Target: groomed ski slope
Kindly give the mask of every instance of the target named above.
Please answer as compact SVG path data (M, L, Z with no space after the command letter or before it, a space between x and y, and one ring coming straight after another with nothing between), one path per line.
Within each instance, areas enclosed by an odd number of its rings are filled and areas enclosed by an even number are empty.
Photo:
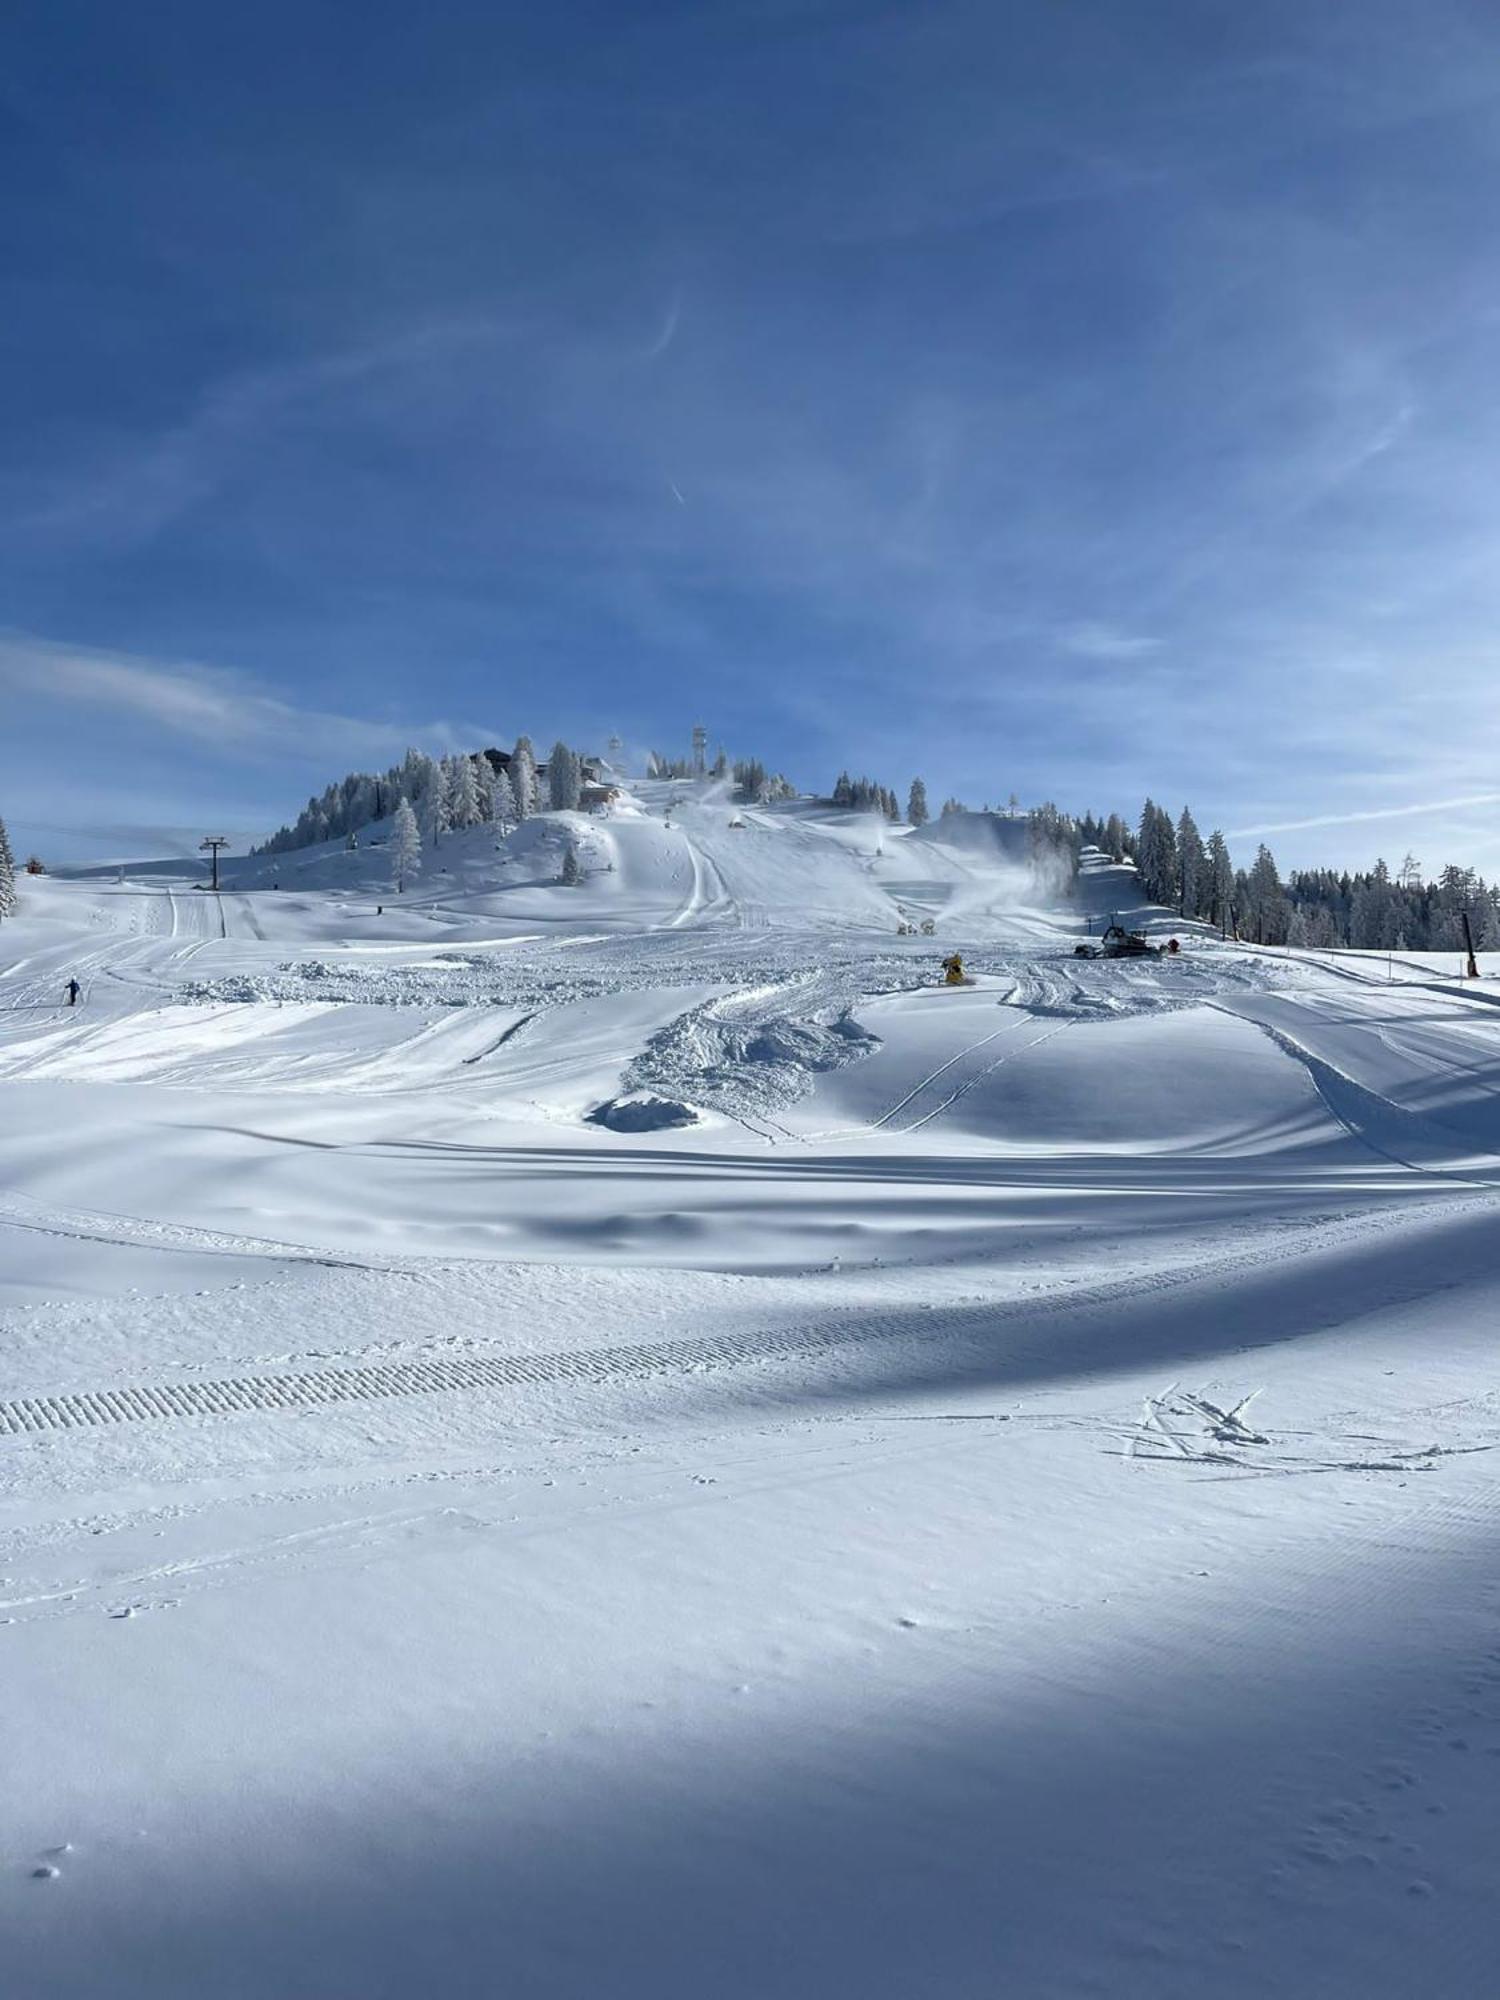
M725 1996L1471 1994L1492 1983L1500 1715L1494 1335L1500 1291L1500 965L1474 988L1444 962L1254 951L1181 927L1177 959L1105 965L1071 950L1113 913L1175 931L1096 855L1072 895L1028 868L1017 828L979 816L910 834L808 805L742 810L709 786L639 784L608 820L544 816L499 845L487 829L450 837L398 898L379 844L228 862L217 898L169 865L34 881L0 936L0 1747L7 1807L0 1908L7 1996ZM940 990L937 961L957 947L976 984ZM557 880L571 838L586 879Z

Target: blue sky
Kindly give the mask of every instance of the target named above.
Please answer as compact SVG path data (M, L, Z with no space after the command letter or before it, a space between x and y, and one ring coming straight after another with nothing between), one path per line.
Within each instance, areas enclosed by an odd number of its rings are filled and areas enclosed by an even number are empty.
M846 763L898 786L1134 810L1148 791L1298 862L1460 858L1500 874L1500 119L1500 22L1490 4L1231 5L1212 0L934 0L884 7L797 0L450 5L12 4L0 88L0 351L0 807L28 846L75 825L103 852L139 845L142 828L265 830L348 766L516 735L683 746L691 724L818 787Z

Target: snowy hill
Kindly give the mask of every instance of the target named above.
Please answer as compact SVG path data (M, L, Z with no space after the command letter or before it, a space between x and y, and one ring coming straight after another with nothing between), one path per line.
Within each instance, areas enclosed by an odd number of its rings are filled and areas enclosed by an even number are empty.
M1027 901L1060 901L1061 879L1040 876L1027 865L1024 823L969 813L914 832L881 819L799 801L756 807L736 805L726 784L639 781L606 816L553 812L534 818L503 839L486 826L447 836L427 857L412 899L425 910L465 911L489 920L615 922L639 926L696 924L892 930L909 913L961 908L965 918L1003 918ZM389 887L388 820L368 829L355 853L336 842L225 866L225 882L243 890L318 888L378 895ZM566 898L555 900L564 849L571 842L579 848L586 882Z
M29 879L0 936L0 1462L9 1870L0 1880L9 1991L66 1999L493 1991L688 1995L1139 1994L1262 1993L1484 1991L1491 1944L1492 1758L1500 1749L1487 1537L1500 1428L1492 1387L1500 1240L1500 964L1476 988L1419 959L1244 949L1141 903L1133 873L1086 851L1079 873L1032 865L1018 821L958 814L914 832L805 801L738 809L720 787L634 783L609 815L559 814L447 836L396 895L386 821L342 842L225 862L218 895L182 862ZM1112 916L1182 942L1176 956L1107 963L1074 955ZM939 984L955 950L973 983Z

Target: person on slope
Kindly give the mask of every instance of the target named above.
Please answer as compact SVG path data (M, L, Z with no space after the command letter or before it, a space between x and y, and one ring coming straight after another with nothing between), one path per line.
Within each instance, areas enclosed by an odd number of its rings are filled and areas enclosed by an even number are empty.
M79 982L75 976L68 981L66 989L68 996L69 1007L77 1005L81 990Z

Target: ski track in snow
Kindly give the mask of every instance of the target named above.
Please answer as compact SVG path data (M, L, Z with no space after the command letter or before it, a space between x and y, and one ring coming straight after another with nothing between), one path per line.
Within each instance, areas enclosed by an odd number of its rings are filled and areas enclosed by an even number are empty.
M731 1336L516 1354L458 1354L438 1360L405 1361L272 1375L236 1376L155 1387L108 1388L0 1402L0 1435L171 1418L214 1416L476 1388L522 1386L569 1381L597 1382L764 1361L873 1341L920 1339L927 1346L943 1338L943 1322L926 1309L871 1318L859 1313L827 1312L811 1325ZM1259 1244L1252 1250L1210 1258L1184 1271L1066 1288L1053 1295L995 1304L986 1310L985 1319L993 1330L1222 1279L1265 1265L1266 1249ZM1371 1225L1341 1222L1314 1232L1320 1242L1357 1240ZM1304 1255L1313 1246L1311 1238L1298 1246ZM337 1268L336 1259L311 1259Z

